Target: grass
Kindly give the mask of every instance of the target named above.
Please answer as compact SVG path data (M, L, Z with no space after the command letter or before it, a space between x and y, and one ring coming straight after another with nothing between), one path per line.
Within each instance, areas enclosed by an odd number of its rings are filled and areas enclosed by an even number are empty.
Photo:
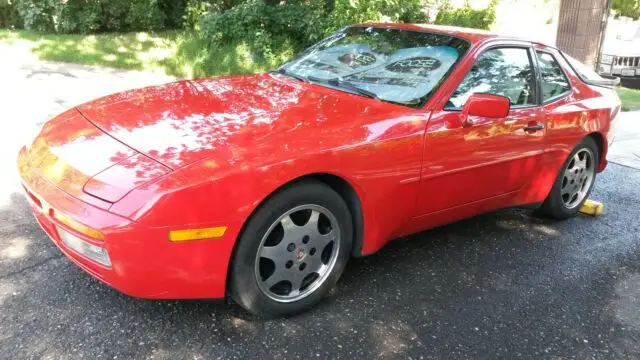
M620 87L617 91L620 98L622 102L622 111L640 111L640 90L637 90L625 88Z
M286 43L282 43L282 50L277 52L279 56L266 59L256 56L246 44L231 44L214 49L204 40L189 32L171 31L156 33L136 33L85 35L61 35L43 34L27 31L0 30L0 45L7 45L16 51L28 51L41 59L129 69L159 72L185 78L193 78L234 74L254 73L268 70L277 66L293 55L293 50Z

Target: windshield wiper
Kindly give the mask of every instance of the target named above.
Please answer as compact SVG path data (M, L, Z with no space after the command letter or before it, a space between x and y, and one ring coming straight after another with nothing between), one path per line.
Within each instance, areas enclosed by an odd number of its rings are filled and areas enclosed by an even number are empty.
M300 81L307 83L310 81L306 77L289 72L282 68L278 68L280 69L273 70L268 73L277 74L278 74L293 78Z
M348 81L337 78L332 78L325 81L330 85L346 89L355 93L362 96L377 100L381 100L376 93L360 88L356 86L352 83Z

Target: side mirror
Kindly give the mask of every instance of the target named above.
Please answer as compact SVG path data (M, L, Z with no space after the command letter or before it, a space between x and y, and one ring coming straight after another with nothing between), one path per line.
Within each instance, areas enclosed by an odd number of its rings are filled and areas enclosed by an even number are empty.
M510 109L510 100L506 97L495 95L480 93L475 93L468 99L463 108L461 114L461 123L463 127L469 127L473 125L473 121L468 117L472 116L476 116L490 118L502 118L507 117Z

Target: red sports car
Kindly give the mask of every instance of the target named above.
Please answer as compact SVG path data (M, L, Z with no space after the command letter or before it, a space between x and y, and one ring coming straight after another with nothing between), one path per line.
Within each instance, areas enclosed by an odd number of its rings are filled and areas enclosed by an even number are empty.
M23 184L37 221L60 249L79 266L103 282L131 296L156 299L221 298L227 294L252 313L268 316L289 315L315 305L338 280L349 258L373 254L392 239L499 208L538 203L542 213L562 220L575 214L587 198L599 173L605 168L610 125L621 104L610 82L555 48L467 29L416 25L364 24L343 28L271 73L178 82L115 94L72 108L49 121L30 145L20 150L18 165Z

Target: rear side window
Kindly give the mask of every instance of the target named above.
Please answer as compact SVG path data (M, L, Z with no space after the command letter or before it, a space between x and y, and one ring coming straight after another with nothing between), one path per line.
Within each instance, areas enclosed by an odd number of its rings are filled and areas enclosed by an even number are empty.
M456 89L446 105L446 109L451 110L461 109L469 97L475 93L485 93L503 96L509 98L512 106L530 106L536 103L533 71L530 57L527 48L495 48L485 52L480 56Z
M536 51L538 57L542 83L542 90L543 102L548 102L562 97L571 91L571 86L562 68L553 56L552 54L540 51Z

